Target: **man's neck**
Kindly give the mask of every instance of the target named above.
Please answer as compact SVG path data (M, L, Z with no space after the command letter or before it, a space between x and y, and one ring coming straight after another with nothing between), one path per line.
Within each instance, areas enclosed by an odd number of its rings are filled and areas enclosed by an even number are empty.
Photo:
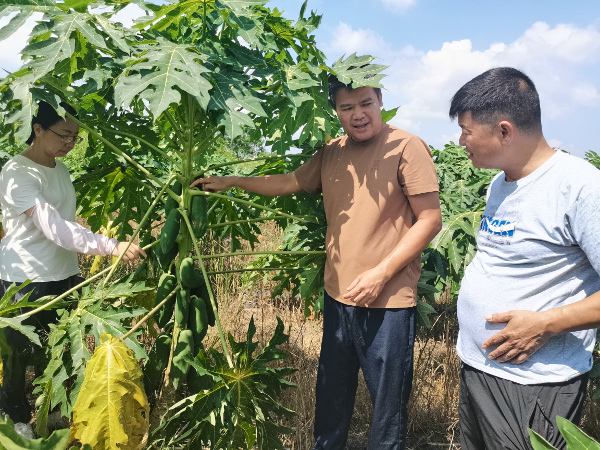
M504 170L506 181L512 182L523 178L531 174L555 154L556 151L550 147L543 136L536 138L524 139L521 143L512 150L509 164Z

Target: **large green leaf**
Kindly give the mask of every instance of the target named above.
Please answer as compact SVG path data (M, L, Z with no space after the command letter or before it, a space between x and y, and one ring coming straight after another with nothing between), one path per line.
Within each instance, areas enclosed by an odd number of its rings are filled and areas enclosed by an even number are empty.
M569 450L600 450L600 443L594 440L575 425L568 420L564 418L557 416L556 419L559 430L566 442Z
M539 434L528 428L528 433L530 437L531 444L534 450L556 450L556 448L549 443L541 436Z
M230 369L223 356L213 349L209 355L202 349L194 360L190 360L191 365L200 375L212 378L214 383L212 388L185 399L171 407L172 416L156 431L163 430L166 435L171 437L171 444L190 439L198 445L208 445L212 448L252 448L255 442L259 449L284 449L279 435L291 432L276 422L276 416L290 417L293 413L275 401L281 390L293 385L285 379L293 373L295 369L281 368L273 368L266 365L288 356L277 347L287 341L288 336L283 333L284 325L278 317L278 324L274 334L265 347L254 357L258 344L253 340L256 330L253 319L251 320L245 341L236 342L230 334L229 339L233 355L234 367ZM219 437L216 443L215 435Z
M143 54L143 58L131 66L129 74L121 76L115 88L115 98L118 105L129 106L134 97L139 96L148 102L148 106L154 117L158 118L164 110L168 108L170 104L181 102L181 90L195 97L202 98L209 96L208 92L213 86L201 75L209 70L202 65L202 57L190 44L177 44L158 37L156 44L143 44L137 47Z
M69 441L69 429L58 430L54 431L48 438L43 438L32 440L25 438L17 433L14 428L12 420L4 417L0 423L0 447L7 450L62 450L67 448Z
M376 58L369 56L358 56L354 53L344 60L342 56L333 66L332 69L338 80L345 84L352 84L353 88L364 86L368 86L380 88L384 86L379 82L386 75L379 73L388 67L387 66L370 64Z
M39 337L35 331L35 327L31 325L23 325L24 318L19 318L15 317L11 318L4 317L0 317L0 328L4 328L9 327L20 332L37 345L41 346L40 342Z

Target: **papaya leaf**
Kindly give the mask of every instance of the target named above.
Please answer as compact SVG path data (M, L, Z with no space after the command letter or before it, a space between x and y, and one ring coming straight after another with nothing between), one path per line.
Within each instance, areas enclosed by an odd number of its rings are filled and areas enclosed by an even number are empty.
M201 75L209 70L202 65L202 56L194 50L193 46L173 43L159 37L156 44L142 44L137 47L143 52L145 58L129 67L132 72L120 78L115 88L115 97L118 105L129 106L134 97L140 95L148 102L148 106L154 117L158 118L171 103L178 103L182 100L180 90L200 98L209 96L208 92L213 86Z
M105 333L120 337L128 332L123 321L139 316L147 311L145 308L120 305L121 299L130 298L154 288L142 282L130 284L127 277L105 288L93 289L87 286L82 289L82 297L74 310L59 310L59 321L57 325L51 324L48 346L51 359L42 376L34 381L37 386L34 392L41 393L45 385L52 379L51 408L61 405L61 415L68 417L75 402L82 384L85 365L91 356L88 346L88 338L93 337L97 346L101 344L101 335ZM131 336L125 341L139 359L147 357L144 348L135 337L138 333ZM119 299L118 307L112 304L115 299Z
M0 448L8 450L63 450L67 448L69 441L69 430L56 430L47 438L42 438L30 440L20 435L15 431L13 422L8 418L0 422Z
M529 435L532 446L534 450L556 450L556 448L549 443L540 435L532 430L528 428L527 430Z
M89 361L84 373L85 378L73 409L73 423L71 427L71 438L89 445L96 450L119 448L125 450L142 449L148 437L149 421L149 407L142 381L142 372L131 350L120 340L109 335L102 335L103 342Z
M271 368L268 364L288 356L277 347L287 341L288 336L283 333L284 326L282 321L277 317L278 323L274 335L261 351L254 357L259 343L253 340L256 330L253 319L251 319L245 340L236 342L230 334L229 339L233 354L234 368L229 368L224 356L213 349L208 354L202 348L195 359L190 358L191 370L196 370L200 376L209 376L215 382L212 388L186 398L171 407L172 415L155 432L171 437L170 443L174 444L185 440L214 448L252 448L255 443L259 449L283 449L283 445L279 436L292 431L276 423L276 416L291 417L294 413L275 401L281 390L294 385L285 379L296 369L282 368ZM220 436L218 442L214 442L214 436Z
M417 320L421 326L425 326L427 328L431 328L431 323L429 319L430 315L436 312L432 306L426 302L422 300L418 299L417 302Z
M569 449L580 450L600 450L600 443L594 440L575 425L568 420L564 418L557 416L556 419L558 427Z
M41 346L39 338L35 331L35 327L30 325L23 325L22 322L24 319L13 317L15 318L0 317L0 328L10 327L20 332L24 335L31 341L35 343L36 345Z
M345 84L352 84L353 89L363 86L369 86L382 89L383 85L379 82L386 75L379 73L388 67L387 66L371 64L376 58L369 56L358 56L354 53L344 60L342 56L333 66L332 70L337 77L339 81Z
M42 394L37 398L36 403L36 407L39 407L35 417L36 426L35 429L37 435L45 438L48 437L50 433L47 426L48 415L50 410L51 399L52 389L52 381L51 378L44 387Z

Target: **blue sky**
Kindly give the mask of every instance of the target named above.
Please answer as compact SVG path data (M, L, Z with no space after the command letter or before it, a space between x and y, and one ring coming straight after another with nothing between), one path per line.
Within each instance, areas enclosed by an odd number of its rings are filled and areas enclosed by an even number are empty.
M483 71L496 66L512 66L524 71L532 78L540 93L544 133L551 145L581 156L591 149L600 153L600 21L600 0L557 1L553 0L506 0L502 2L448 0L309 0L307 8L323 15L322 24L316 32L317 42L331 62L354 52L376 56L389 67L386 71L384 101L385 108L400 106L398 115L391 123L421 136L437 149L451 140L458 142L459 127L448 119L447 114L450 99L460 86ZM285 11L285 17L296 18L303 0L272 0L269 5Z
M345 54L369 54L380 58L380 62L389 66L384 81L384 107L388 109L400 106L398 114L391 123L419 135L437 149L451 140L458 142L459 128L447 116L450 97L467 81L491 67L512 66L522 70L534 80L541 97L544 134L551 145L581 156L591 149L600 153L600 8L600 0L506 0L502 2L453 0L308 0L308 9L323 15L322 24L315 33L318 45L332 63ZM19 50L24 46L27 29L2 42L3 51L0 55L0 67L12 71L19 67ZM303 0L272 0L266 6L283 10L285 17L296 20Z

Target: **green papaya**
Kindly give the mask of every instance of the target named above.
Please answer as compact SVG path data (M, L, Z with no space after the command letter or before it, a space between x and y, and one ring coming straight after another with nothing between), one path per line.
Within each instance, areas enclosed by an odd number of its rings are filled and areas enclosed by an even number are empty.
M169 195L166 202L165 203L165 216L168 216L171 210L175 209L173 208L178 208L179 206L178 202ZM181 195L182 191L182 186L180 182L179 181L175 181L171 187L171 189L175 194L180 195Z
M195 357L194 350L194 342L192 330L180 330L178 337L177 344L174 351L170 374L170 378L173 383L173 386L177 389L180 382L185 381L189 368L189 364L185 357L187 356L191 358Z
M168 215L160 234L160 243L162 252L166 254L174 247L180 228L180 213L178 209L172 209Z
M207 214L207 202L205 196L201 195L196 195L192 197L190 212L191 217L191 221L192 229L196 238L197 239L201 239L205 234L207 230L208 225Z
M163 273L160 278L156 293L155 302L155 308L160 303L172 292L176 285L176 279L171 273ZM175 302L175 296L173 296L157 311L155 319L160 328L164 328L171 318L173 314L173 309Z
M138 266L135 271L134 271L132 276L131 281L134 282L142 281L147 279L147 269L148 263L147 265L147 260L143 260Z
M188 327L193 333L195 348L199 348L208 331L208 326L207 303L200 297L192 296L190 300L190 306L188 323Z
M143 366L144 384L146 392L150 394L157 392L160 388L163 372L167 365L172 341L171 336L167 333L162 333L157 336L149 353L148 354L148 358Z
M185 328L187 324L188 320L189 300L189 291L183 288L178 291L176 296L175 311L175 321L181 328Z
M206 283L202 283L202 284L198 289L198 295L204 299L205 299L208 319L208 323L211 327L215 326L216 320L215 314L211 304L209 291ZM218 304L215 297L215 303L218 310ZM214 295L214 290L213 293Z
M202 275L195 270L194 260L190 257L185 257L182 261L180 265L180 276L182 284L190 288L195 288L200 286L204 283L204 279Z
M163 271L167 271L170 265L173 261L177 255L179 251L178 246L173 246L167 253L163 253L162 249L160 244L153 247L154 253L159 264L159 265Z

